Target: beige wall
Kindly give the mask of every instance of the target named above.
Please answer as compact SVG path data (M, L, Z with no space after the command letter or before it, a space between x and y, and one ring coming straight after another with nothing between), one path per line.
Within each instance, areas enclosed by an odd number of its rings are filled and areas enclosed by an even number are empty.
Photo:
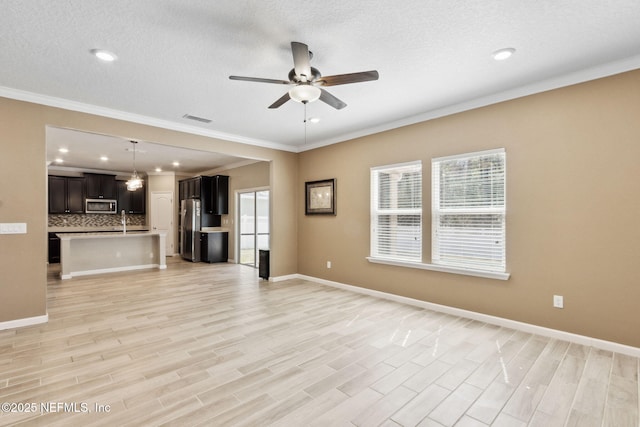
M297 272L295 208L297 204L296 190L297 176L297 154L177 132L139 124L2 98L0 98L0 147L2 151L0 158L0 222L27 222L28 231L27 235L0 235L0 322L29 318L46 314L46 228L47 220L46 197L46 155L45 126L50 125L135 139L267 161L271 162L271 183L274 202L274 222L271 263L272 274L277 277ZM15 177L22 177L17 183Z
M270 185L270 162L259 162L253 164L219 172L220 175L229 175L229 215L222 215L222 227L229 229L229 258L233 259L238 262L235 244L235 234L233 231L236 226L236 208L237 202L235 197L238 190L261 188L268 188Z
M164 192L169 191L175 193L176 189L176 178L174 173L161 173L159 174L150 174L147 178L147 197L152 192Z
M302 205L298 206L298 273L321 278L640 347L640 268L640 228L636 224L640 216L640 70L527 97L306 152L300 154L298 192L304 195L304 181L337 177L337 216L305 216ZM369 252L369 167L421 159L423 164L424 262L430 262L430 212L431 158L499 147L505 147L507 156L507 270L512 274L508 282L367 263ZM553 309L553 294L564 295L565 309ZM325 268L328 260L332 261L332 269Z
M0 222L19 223L27 223L27 234L9 235L0 235L0 322L46 315L46 296L47 222L46 189L47 181L45 151L45 125L33 126L34 122L42 122L41 109L30 104L7 102L0 97L0 203Z

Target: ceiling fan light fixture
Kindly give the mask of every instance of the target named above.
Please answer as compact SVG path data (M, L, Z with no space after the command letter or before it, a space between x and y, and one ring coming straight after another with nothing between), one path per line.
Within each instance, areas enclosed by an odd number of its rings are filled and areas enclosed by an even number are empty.
M309 84L301 84L294 87L289 91L289 95L292 100L302 103L313 102L320 98L321 94L321 90L318 88Z

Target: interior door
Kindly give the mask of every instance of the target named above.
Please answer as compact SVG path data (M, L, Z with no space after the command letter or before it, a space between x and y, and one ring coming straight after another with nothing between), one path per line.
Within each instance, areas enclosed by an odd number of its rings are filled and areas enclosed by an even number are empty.
M175 243L173 222L174 224L173 216L174 212L173 203L173 192L151 192L151 223L152 231L164 231L166 234L166 252L167 256L173 256L175 249Z

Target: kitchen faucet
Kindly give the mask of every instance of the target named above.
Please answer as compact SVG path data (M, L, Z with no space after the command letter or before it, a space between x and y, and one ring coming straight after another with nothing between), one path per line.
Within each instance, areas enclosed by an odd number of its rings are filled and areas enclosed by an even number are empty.
M123 234L126 234L126 215L125 210L122 210L121 213L121 220L123 227Z

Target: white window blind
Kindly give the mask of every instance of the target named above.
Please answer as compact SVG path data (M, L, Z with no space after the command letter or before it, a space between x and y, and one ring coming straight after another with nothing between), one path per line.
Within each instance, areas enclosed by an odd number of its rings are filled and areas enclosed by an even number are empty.
M500 149L455 156L432 159L432 263L437 264L477 270L504 272L506 267L505 236L505 168L506 158L504 149Z
M420 161L415 162L376 167L371 169L371 256L377 258L413 261L422 262L422 166Z

